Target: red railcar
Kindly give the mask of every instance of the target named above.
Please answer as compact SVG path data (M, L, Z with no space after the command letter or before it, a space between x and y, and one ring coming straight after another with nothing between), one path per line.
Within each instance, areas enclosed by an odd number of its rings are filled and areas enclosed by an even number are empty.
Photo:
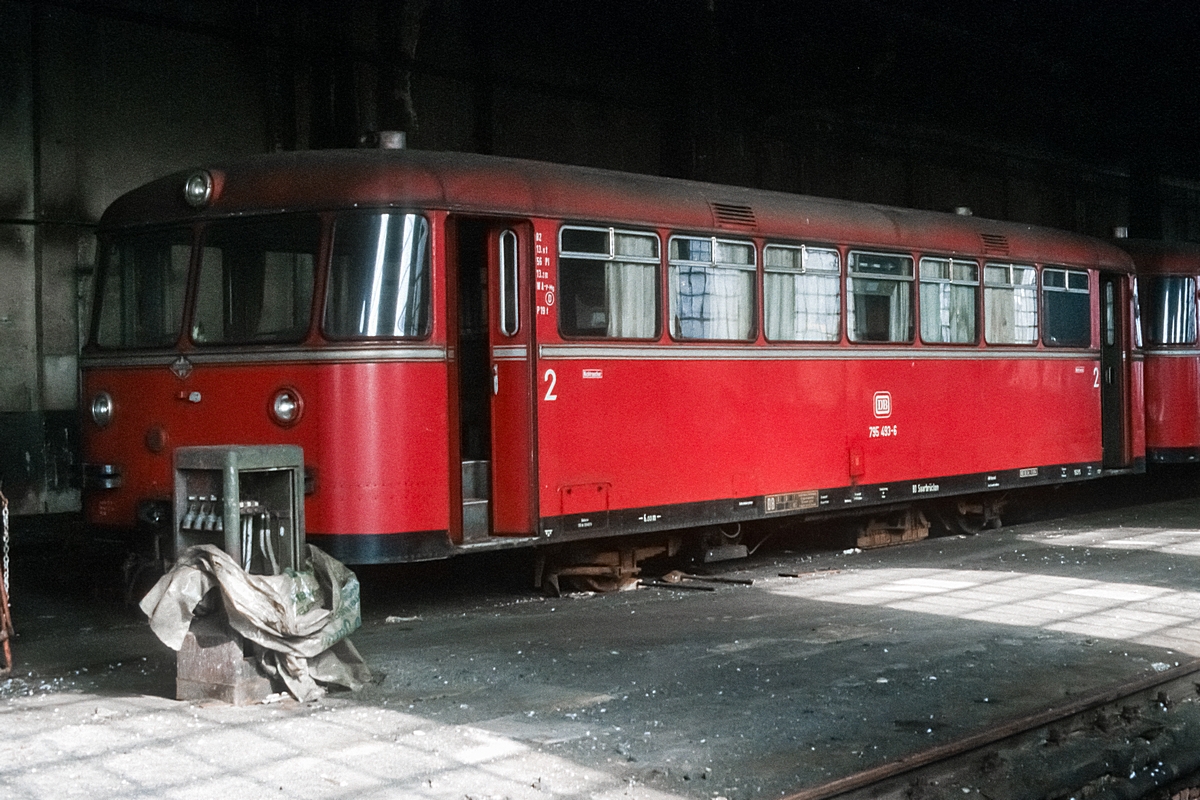
M1126 254L1106 242L1026 225L557 165L461 154L367 150L270 155L163 178L118 198L103 216L94 323L84 359L86 517L94 524L127 526L170 501L174 447L204 444L299 444L310 476L305 510L309 539L350 563L421 560L494 546L549 543L962 497L1144 468L1142 373L1134 336L1132 263Z
M1119 238L1117 245L1131 254L1136 265L1145 359L1146 452L1150 461L1164 464L1200 461L1200 346L1197 339L1197 282L1200 277L1200 245Z

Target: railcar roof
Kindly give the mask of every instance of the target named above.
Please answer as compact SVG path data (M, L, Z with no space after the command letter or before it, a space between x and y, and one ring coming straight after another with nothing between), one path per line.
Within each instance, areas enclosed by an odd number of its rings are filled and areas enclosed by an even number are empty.
M1145 274L1184 274L1193 275L1200 274L1200 245L1187 242L1170 242L1141 239L1123 239L1116 241L1117 246L1129 253L1133 259L1138 273Z
M996 261L1036 261L1133 271L1128 254L1098 239L1036 226L978 218L549 163L469 154L406 150L340 150L270 154L208 166L217 186L211 204L198 214L183 203L182 186L191 169L156 180L117 198L102 217L101 227L162 223L272 211L320 210L350 206L392 206L491 215L534 216L610 225L661 226L674 230L731 236L739 235L986 257Z

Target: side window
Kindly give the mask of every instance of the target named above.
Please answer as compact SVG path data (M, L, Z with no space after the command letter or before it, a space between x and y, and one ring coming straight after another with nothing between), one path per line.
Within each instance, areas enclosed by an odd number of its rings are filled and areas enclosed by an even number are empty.
M563 227L559 235L558 282L560 299L558 308L559 330L563 336L652 339L658 336L658 292L660 255L658 235L593 227Z
M837 341L839 337L840 311L840 261L838 251L828 248L771 244L764 248L764 316L766 337L773 341Z
M979 287L979 268L975 262L944 258L922 258L920 262L920 312L922 341L930 343L975 343L978 339L976 312Z
M518 333L520 316L519 309L519 260L517 234L512 230L504 230L499 237L499 282L500 286L499 297L499 325L501 333L509 338Z
M988 263L984 268L984 282L985 340L991 344L1034 344L1037 340L1036 270L1030 266Z
M1104 287L1104 312L1103 316L1104 336L1104 344L1111 347L1116 343L1117 337L1116 327L1117 323L1115 288L1113 282L1105 282Z
M851 342L912 342L914 330L912 307L913 258L907 255L851 252L848 259L848 328Z
M1063 346L1086 347L1091 344L1091 309L1088 272L1055 268L1044 268L1042 272L1044 328L1043 335L1046 346Z
M1140 283L1144 283L1146 312L1144 318L1146 342L1151 345L1172 345L1195 344L1197 339L1196 282L1192 276L1144 276L1138 279Z
M753 243L710 238L688 237L671 237L669 269L671 333L674 337L687 339L748 340L754 336L756 252Z
M1133 326L1135 339L1135 348L1142 349L1144 345L1143 336L1143 317L1141 311L1141 303L1139 297L1139 279L1135 278L1132 283Z

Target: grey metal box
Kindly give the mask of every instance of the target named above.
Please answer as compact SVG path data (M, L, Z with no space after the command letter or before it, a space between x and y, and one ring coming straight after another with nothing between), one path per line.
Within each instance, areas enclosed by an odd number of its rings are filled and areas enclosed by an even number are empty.
M195 544L214 544L230 555L248 572L256 574L280 574L285 568L302 569L306 561L303 497L304 473L302 448L294 445L231 446L180 447L175 451L174 526L176 555Z

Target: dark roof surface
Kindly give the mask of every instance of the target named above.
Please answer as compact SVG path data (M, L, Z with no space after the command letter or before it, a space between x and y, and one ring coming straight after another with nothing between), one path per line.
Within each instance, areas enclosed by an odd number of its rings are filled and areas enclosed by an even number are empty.
M1134 239L1116 240L1116 245L1131 255L1139 273L1185 274L1200 275L1200 245L1192 243Z
M189 171L167 176L121 196L105 211L101 227L177 222L190 219L280 211L323 210L350 206L437 209L469 214L527 216L642 227L653 226L718 235L746 235L990 257L996 260L1041 261L1132 271L1126 253L1098 239L1036 226L978 218L541 162L460 153L367 149L310 151L265 155L209 166L216 186L211 204L199 214L183 203L182 186Z

